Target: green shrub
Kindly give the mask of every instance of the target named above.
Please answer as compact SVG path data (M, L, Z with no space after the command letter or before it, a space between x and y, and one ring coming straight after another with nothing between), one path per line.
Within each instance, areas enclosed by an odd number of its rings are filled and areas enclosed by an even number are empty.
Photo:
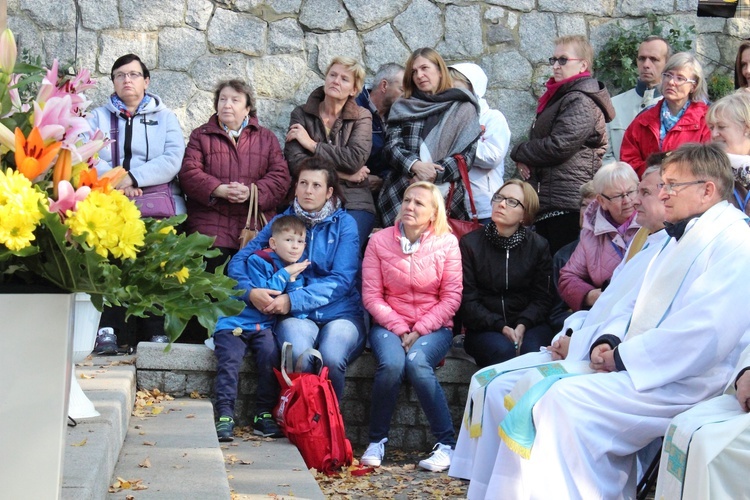
M735 91L733 78L727 75L714 73L708 80L707 83L709 98L712 102L714 102L723 97Z

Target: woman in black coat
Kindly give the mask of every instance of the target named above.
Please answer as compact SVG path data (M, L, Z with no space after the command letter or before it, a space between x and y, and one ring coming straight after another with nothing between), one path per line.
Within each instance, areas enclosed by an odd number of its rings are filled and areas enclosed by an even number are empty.
M506 182L492 197L492 223L463 237L460 242L463 270L463 291L461 318L467 330L464 345L466 352L474 357L480 367L498 363L524 353L538 351L540 347L550 344L553 333L546 320L552 301L551 278L552 265L548 241L522 225L532 220L540 204L535 191L531 185L515 178Z

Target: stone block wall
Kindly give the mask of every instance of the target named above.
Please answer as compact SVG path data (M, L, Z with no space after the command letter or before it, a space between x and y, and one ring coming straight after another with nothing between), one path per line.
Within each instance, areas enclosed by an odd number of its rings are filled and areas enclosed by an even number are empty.
M215 358L212 351L201 345L174 344L170 352L165 353L163 344L139 343L136 362L138 387L146 389L156 388L176 397L183 397L195 392L204 396L212 396L216 367ZM374 357L366 352L347 369L345 396L340 406L344 418L347 435L354 446L364 448L368 443L368 433L370 406L377 403L370 400L375 369ZM430 431L426 417L411 387L404 383L401 389L389 436L389 445L399 449L429 451L434 444L434 439ZM444 366L438 369L438 377L445 392L457 432L462 418L470 378L478 367L461 352L451 352L447 358ZM239 391L235 411L235 419L239 425L250 425L254 410L254 396L256 388L255 364L251 356L245 359L241 371Z
M596 49L604 44L617 22L627 27L644 23L646 13L696 26L698 34L694 46L709 71L730 72L740 39L750 36L750 20L696 18L697 0L602 0L587 2L574 0L122 0L8 0L9 25L15 32L20 48L41 55L49 65L53 58L91 69L101 84L91 95L95 105L101 105L113 89L107 76L115 58L130 51L139 54L152 71L150 90L160 95L178 115L185 137L212 114L212 89L218 80L236 77L252 82L257 92L259 121L282 138L293 107L304 102L312 89L322 84L325 68L334 55L350 55L363 62L371 76L383 62L404 62L411 50L425 46L435 47L449 62L472 61L482 65L489 77L487 100L507 116L515 143L527 134L542 85L552 74L545 62L551 53L555 36L586 33Z

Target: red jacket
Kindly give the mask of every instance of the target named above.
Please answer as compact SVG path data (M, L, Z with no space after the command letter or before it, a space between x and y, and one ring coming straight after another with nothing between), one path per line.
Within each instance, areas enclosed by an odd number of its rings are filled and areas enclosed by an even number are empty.
M191 132L179 176L180 184L187 198L186 204L188 217L186 222L188 233L197 232L216 237L215 246L233 249L239 248L238 239L248 214L249 203L231 203L224 199L214 198L210 195L219 185L235 181L248 185L255 182L259 191L259 207L270 221L275 214L275 209L288 192L291 182L287 164L282 155L278 139L270 130L260 126L254 116L242 132L236 146L218 122L214 114L206 124L200 126Z
M640 113L626 130L621 147L620 160L629 164L634 168L640 179L646 168L645 162L649 155L657 152L674 150L684 143L695 142L704 143L710 141L711 134L705 122L705 116L708 109L707 105L701 102L692 102L675 126L667 133L661 146L659 146L661 101Z

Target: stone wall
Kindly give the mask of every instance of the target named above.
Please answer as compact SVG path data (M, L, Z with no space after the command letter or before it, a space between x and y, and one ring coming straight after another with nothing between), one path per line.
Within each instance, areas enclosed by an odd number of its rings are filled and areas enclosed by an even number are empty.
M750 21L696 18L697 0L485 0L56 0L8 0L9 26L14 30L21 49L29 49L35 54L42 54L48 65L55 58L91 69L95 75L104 77L91 99L99 106L113 90L108 74L114 60L124 53L137 52L152 71L151 90L160 95L178 116L186 138L192 129L205 122L213 111L211 91L218 80L235 76L252 82L258 95L258 117L281 138L293 107L304 102L311 90L322 84L322 74L333 55L350 55L364 62L370 76L384 62L404 62L411 50L424 46L434 47L450 62L471 60L483 66L490 79L487 101L507 116L515 142L527 134L542 83L552 74L545 62L552 50L555 36L586 33L596 48L602 46L618 21L626 27L642 24L646 13L696 26L698 33L694 46L709 70L729 71L740 39L750 36Z
M170 353L164 353L164 344L141 342L138 348L136 363L138 388L147 389L157 388L175 397L189 396L193 392L206 396L212 396L217 362L213 353L203 345L173 344ZM366 352L348 367L344 400L340 404L345 423L347 435L355 447L364 449L368 443L368 435L371 395L375 365L374 356ZM428 451L435 444L425 415L411 387L405 384L401 390L391 425L389 445L399 449ZM461 423L470 377L478 368L463 352L453 349L446 359L445 365L437 370L438 378L447 398L456 430ZM255 363L250 355L243 364L240 373L239 391L235 409L235 419L240 426L250 425L254 410L254 396L256 388Z

